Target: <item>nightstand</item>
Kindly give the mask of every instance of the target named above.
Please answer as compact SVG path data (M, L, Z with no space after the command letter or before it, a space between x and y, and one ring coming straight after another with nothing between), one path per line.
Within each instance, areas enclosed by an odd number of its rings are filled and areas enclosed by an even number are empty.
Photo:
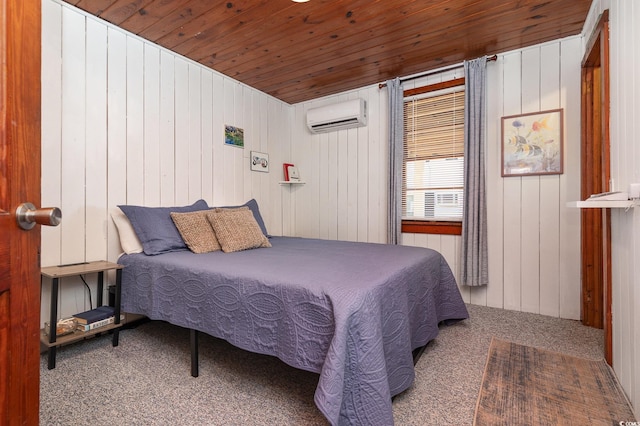
M48 336L43 328L40 333L41 342L48 348L48 369L55 368L57 346L77 341L101 333L112 330L113 334L112 343L114 347L118 346L119 334L119 329L122 325L120 319L120 309L122 265L106 261L94 261L81 263L55 266L41 268L41 287L43 283L43 278L49 278L51 282L50 313L49 327L50 331ZM114 323L85 332L78 331L62 336L56 334L58 294L59 280L68 277L97 274L97 297L96 306L103 306L104 272L116 269Z

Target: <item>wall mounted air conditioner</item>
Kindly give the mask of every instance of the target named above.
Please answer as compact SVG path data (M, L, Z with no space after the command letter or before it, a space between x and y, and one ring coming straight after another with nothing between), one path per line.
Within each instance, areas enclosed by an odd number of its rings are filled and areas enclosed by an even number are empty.
M321 133L343 129L365 126L367 122L366 101L362 99L356 99L307 110L307 126L312 133Z

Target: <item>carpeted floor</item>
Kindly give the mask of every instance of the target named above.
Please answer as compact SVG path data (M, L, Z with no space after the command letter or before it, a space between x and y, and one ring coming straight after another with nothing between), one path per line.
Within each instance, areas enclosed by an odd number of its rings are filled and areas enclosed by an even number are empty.
M113 349L109 335L58 348L57 368L47 371L45 354L41 359L40 425L327 425L312 401L318 375L291 368L275 358L246 352L210 336L200 335L200 377L190 377L189 331L160 322L149 322L120 333L120 345ZM471 318L451 326L442 326L438 337L429 344L416 366L416 381L412 387L393 400L394 417L396 425L471 425L482 379L490 343L493 337L594 360L602 359L603 336L601 330L582 326L579 322L499 309L468 305Z
M490 347L474 420L474 426L515 425L597 425L608 426L622 422L636 421L628 401L613 372L604 360L591 360L496 339L493 339Z

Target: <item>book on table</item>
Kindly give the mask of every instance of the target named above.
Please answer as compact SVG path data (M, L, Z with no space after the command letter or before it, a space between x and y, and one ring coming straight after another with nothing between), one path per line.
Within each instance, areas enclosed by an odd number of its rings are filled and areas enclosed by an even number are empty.
M114 316L114 307L106 306L100 306L100 307L87 311L73 315L79 324L85 325L86 324L91 324L108 318Z
M78 324L76 328L77 331L85 332L89 331L115 323L115 315L89 324ZM120 315L121 320L122 322L125 318L124 314Z

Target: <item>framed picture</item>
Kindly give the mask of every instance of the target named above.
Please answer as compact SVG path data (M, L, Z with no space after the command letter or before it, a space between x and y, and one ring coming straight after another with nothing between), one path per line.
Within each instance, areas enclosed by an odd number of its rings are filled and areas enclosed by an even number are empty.
M225 145L228 145L237 147L244 148L244 138L243 129L229 125L225 125L225 132L224 139Z
M255 151L250 151L250 166L252 171L265 172L269 172L269 159L268 154Z
M563 109L555 109L546 111L502 117L502 134L501 147L502 177L517 176L563 174Z

